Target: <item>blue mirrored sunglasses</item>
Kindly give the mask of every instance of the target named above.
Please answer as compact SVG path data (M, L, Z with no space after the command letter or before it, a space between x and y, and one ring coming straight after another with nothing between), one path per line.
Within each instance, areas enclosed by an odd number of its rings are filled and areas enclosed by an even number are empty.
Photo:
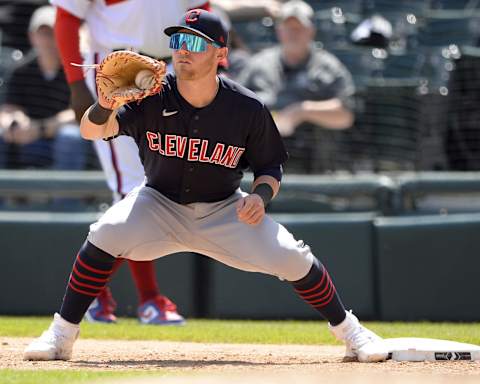
M193 53L205 52L207 49L207 45L210 44L217 48L221 48L218 44L208 41L204 38L196 35L185 33L173 33L170 38L170 48L176 50L180 50L185 42L185 49Z

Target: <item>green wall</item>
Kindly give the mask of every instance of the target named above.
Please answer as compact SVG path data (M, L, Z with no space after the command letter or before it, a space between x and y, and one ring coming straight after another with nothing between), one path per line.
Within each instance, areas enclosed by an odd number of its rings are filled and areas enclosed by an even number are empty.
M327 266L348 309L353 309L362 319L403 320L439 320L480 321L480 308L477 304L478 278L480 267L480 214L465 214L395 217L380 217L373 214L351 213L317 214L273 214L274 218L286 226L295 236L309 244L317 257ZM0 242L2 249L0 260L0 314L50 314L59 308L73 260L88 231L89 224L96 220L97 214L22 212L2 212L0 216ZM161 290L178 304L181 312L186 316L228 318L316 318L318 314L296 297L289 284L269 276L238 271L209 260L199 255L187 253L168 256L157 261L156 266ZM119 305L117 313L121 315L135 315L137 304L137 294L127 267L123 266L112 282L112 288Z

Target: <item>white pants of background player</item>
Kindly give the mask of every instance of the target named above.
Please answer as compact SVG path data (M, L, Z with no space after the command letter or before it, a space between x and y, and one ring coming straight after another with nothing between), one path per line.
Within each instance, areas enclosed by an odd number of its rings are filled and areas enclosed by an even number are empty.
M132 138L127 136L120 136L110 141L98 140L94 140L94 145L103 170L106 176L108 186L112 191L114 196L113 200L117 201L137 186L143 183L145 177L143 168L138 153L138 147ZM88 54L85 61L86 64L98 64L111 51L101 51L90 54ZM89 69L86 74L86 81L89 88L96 99L95 69Z

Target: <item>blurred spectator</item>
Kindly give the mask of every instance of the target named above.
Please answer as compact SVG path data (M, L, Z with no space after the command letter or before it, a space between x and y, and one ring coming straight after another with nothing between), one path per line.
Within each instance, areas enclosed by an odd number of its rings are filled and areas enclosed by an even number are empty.
M240 1L224 0L211 1L214 5L213 10L215 11L222 10L221 14L225 14L229 20L226 24L231 24L231 29L229 29L229 39L232 43L231 45L234 49L237 45L236 40L240 39L242 48L247 48L251 52L257 52L271 46L277 42L274 29L274 20L278 15L281 3L275 0L244 0ZM244 49L235 52L234 57L236 53L245 53ZM230 57L231 48L228 53Z
M313 22L314 12L308 4L299 0L294 0L284 4L281 9L276 28L279 45L262 51L253 57L249 64L239 77L241 83L256 92L271 110L280 132L285 140L290 157L285 170L306 173L322 172L335 169L335 158L338 154L335 137L330 136L328 130L341 130L351 127L354 117L352 112L354 87L350 73L333 55L322 49L316 47L314 43L315 30Z
M69 107L69 91L62 68L54 37L53 28L55 20L55 9L50 6L44 6L37 9L31 17L29 27L29 36L33 49L29 57L13 71L8 81L4 104L0 108L0 168L11 167L19 168L30 167L52 167L56 169L80 169L84 168L88 143L81 138L73 111Z
M31 47L28 34L28 27L31 16L38 7L48 4L48 0L0 0L0 24L1 28L0 41L0 46L14 48L19 50L24 53L29 51Z
M212 5L222 8L231 18L245 18L263 16L274 16L278 14L281 6L281 1L275 0L211 0Z
M247 65L251 57L250 51L236 31L233 29L229 29L229 45L228 62L225 67L219 67L220 72L223 73L237 82L239 76L241 72Z
M352 32L350 38L354 44L359 45L382 48L388 48L393 32L392 24L382 16L378 14L374 14L360 23Z
M250 50L244 42L240 35L236 32L228 15L221 7L214 7L211 11L219 16L229 32L228 47L229 48L228 55L228 59L221 62L218 68L218 72L234 80L236 80L243 69L246 65L251 56Z

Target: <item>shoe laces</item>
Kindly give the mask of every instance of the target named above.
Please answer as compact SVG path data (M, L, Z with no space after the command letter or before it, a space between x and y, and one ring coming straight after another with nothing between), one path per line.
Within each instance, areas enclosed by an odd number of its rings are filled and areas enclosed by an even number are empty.
M346 330L345 334L345 338L350 344L356 348L359 348L370 342L375 342L376 338L374 334L370 332L357 322L356 324L352 324L350 328Z
M58 338L60 336L51 328L47 329L49 330L44 331L41 335L39 339L42 343L43 342L50 344L54 344Z
M59 339L68 339L70 335L68 331L64 329L60 328L54 324L51 324L49 328L45 331L44 331L40 337L41 341L51 344L55 344Z

